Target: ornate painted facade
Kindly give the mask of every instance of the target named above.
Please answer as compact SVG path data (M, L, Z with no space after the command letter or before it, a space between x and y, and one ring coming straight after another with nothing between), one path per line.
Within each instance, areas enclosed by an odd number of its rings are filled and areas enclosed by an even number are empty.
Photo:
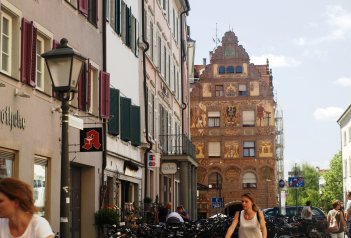
M264 65L255 65L251 63L249 56L243 47L238 44L238 40L234 32L229 31L222 37L222 43L211 54L210 64L204 65L204 69L197 80L191 85L191 116L190 121L192 140L196 146L196 158L199 163L198 174L198 183L209 187L209 189L201 190L198 197L198 205L199 217L209 216L224 209L231 214L236 204L240 203L242 193L252 192L256 198L258 204L261 208L270 207L277 205L277 199L275 171L276 166L275 153L275 126L274 119L276 103L273 94L272 74L268 62ZM224 197L224 208L213 208L211 201L216 197ZM201 65L194 68L201 69Z

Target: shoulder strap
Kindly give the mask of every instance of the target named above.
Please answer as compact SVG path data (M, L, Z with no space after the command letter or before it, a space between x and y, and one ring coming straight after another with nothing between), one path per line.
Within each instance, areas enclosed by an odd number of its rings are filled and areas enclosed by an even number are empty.
M241 211L239 211L238 224L240 224Z
M256 212L258 222L260 223L260 220L259 211Z

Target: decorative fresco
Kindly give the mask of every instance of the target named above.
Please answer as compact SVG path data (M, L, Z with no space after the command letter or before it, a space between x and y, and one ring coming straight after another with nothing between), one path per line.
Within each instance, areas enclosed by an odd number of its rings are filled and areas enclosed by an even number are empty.
M224 123L225 127L231 127L240 125L240 115L239 111L238 106L237 106L231 105L233 106L227 106L225 109L225 114Z
M274 124L274 110L272 104L267 102L268 101L263 101L259 103L256 108L256 126L260 127L267 126L273 126Z
M259 171L260 177L259 175L260 179L260 180L264 181L270 179L268 180L273 180L274 178L274 170L271 168L267 166L265 166L259 169Z
M197 170L197 181L201 183L202 182L204 181L207 173L206 169L202 167L198 167Z
M240 176L240 172L241 172L239 168L235 167L231 167L229 168L225 171L224 176L226 181L233 182L238 181Z
M225 96L230 97L236 96L237 92L237 88L235 84L233 83L228 83L230 84L226 84L225 87Z
M239 158L239 143L232 141L228 142L225 142L224 147L224 158Z
M209 83L203 83L202 86L202 91L203 97L212 97L211 86L211 84Z
M202 142L199 142L195 143L196 147L196 158L199 159L204 158L204 143Z
M254 82L250 82L250 96L259 96L259 82L257 81L252 81Z
M207 114L206 109L206 105L201 102L198 105L191 108L191 127L194 128L204 128L206 125L207 116L205 115Z
M268 141L259 141L258 145L259 153L259 157L273 157L273 146L272 142L267 140Z

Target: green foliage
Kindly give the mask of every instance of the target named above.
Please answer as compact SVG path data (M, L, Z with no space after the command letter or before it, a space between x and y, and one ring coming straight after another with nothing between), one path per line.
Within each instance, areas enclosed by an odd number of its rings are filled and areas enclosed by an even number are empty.
M297 193L297 205L305 205L306 201L310 200L313 206L320 207L322 210L327 211L331 209L331 205L332 201L336 199L343 200L342 183L342 162L341 151L334 155L334 156L330 162L330 169L324 172L319 172L315 167L308 164L303 164L299 166L294 167L292 170L300 174L304 177L304 188L288 188L288 192L286 201L287 205L293 206L296 205L296 191ZM323 187L319 188L319 182L321 178L324 178L325 184Z
M111 225L118 224L119 222L119 209L115 206L109 206L98 210L95 214L95 225L100 226L107 225Z
M152 203L152 198L148 197L144 197L143 202L147 204Z

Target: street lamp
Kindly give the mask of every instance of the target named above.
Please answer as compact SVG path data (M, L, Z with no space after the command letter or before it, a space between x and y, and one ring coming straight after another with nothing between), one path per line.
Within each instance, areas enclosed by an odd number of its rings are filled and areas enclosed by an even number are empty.
M82 70L82 67L86 59L73 49L67 46L68 40L64 38L60 40L60 44L56 49L46 52L41 55L45 60L52 83L53 90L57 92L59 98L62 102L61 106L62 112L61 158L61 180L60 203L60 236L64 238L70 237L70 224L69 220L70 214L70 163L68 153L68 128L69 100L71 100L71 93L76 91L77 84Z

